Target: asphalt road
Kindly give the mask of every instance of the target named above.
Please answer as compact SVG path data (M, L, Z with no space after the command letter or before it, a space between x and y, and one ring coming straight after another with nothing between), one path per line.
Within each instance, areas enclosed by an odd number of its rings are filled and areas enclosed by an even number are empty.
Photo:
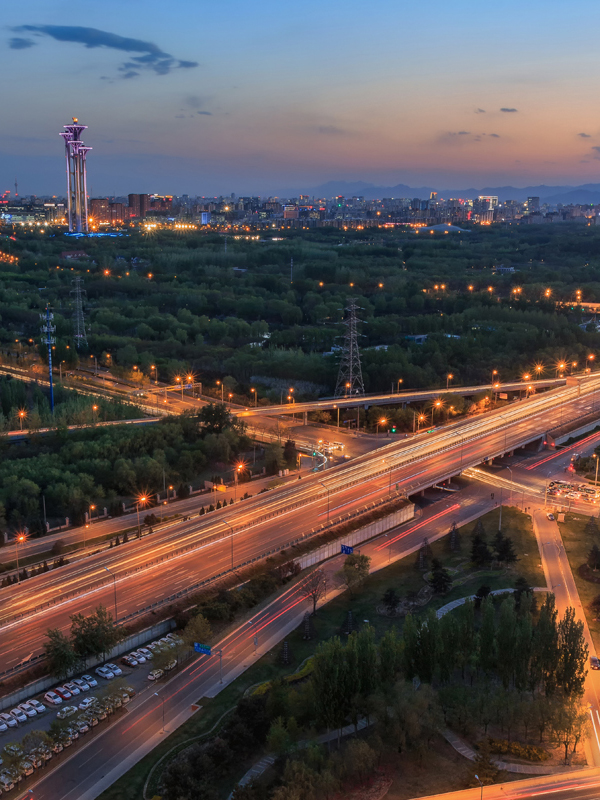
M468 464L476 464L495 453L509 450L532 435L532 430L544 430L555 425L564 414L582 414L593 401L586 395L578 397L576 388L570 387L541 395L472 420L465 420L438 431L388 446L276 491L270 492L206 516L179 523L161 534L124 545L11 587L0 590L0 645L8 668L18 665L25 656L39 653L45 631L51 627L67 628L70 613L89 613L98 603L114 607L113 581L105 566L115 574L119 619L174 594L193 583L221 573L276 548L307 533L327 520L348 514L388 495L396 485L409 494L450 474L457 474ZM600 383L596 377L586 383L596 389Z
M137 695L110 727L99 725L93 738L88 733L72 747L68 759L54 762L33 776L23 788L34 787L36 800L91 800L124 773L164 738L163 723L167 734L191 716L193 704L205 697L212 697L300 624L306 611L311 609L313 603L303 595L302 586L306 579L302 578L273 602L224 638L213 650L223 649L223 684L220 683L220 668L218 655L199 657L168 682L158 686L152 685ZM456 501L458 495L444 496L426 509L420 517L361 547L361 552L372 557L372 571L383 568L394 561L416 551L426 536L430 542L446 534L452 523L463 524L490 509L493 505L479 486L472 486L462 490L460 506ZM342 564L341 556L324 564L328 587L337 587L335 574ZM332 588L324 602L336 595L338 590ZM18 733L22 736L27 730L24 724ZM34 719L26 727L35 727Z

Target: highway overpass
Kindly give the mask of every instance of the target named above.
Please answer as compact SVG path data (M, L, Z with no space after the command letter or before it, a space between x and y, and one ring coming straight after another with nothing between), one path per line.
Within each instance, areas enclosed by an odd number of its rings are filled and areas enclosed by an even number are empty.
M436 431L391 444L338 466L204 516L189 518L151 535L0 590L0 648L6 668L13 666L30 653L40 653L45 631L50 627L68 628L70 613L88 613L99 603L116 610L119 619L144 612L196 585L274 552L311 536L315 530L356 513L367 505L398 493L408 496L494 457L537 440L566 418L574 420L600 410L600 375L581 379L577 384L536 395L473 419L462 420Z
M290 402L278 405L246 407L242 410L232 407L238 417L271 416L282 414L298 413L362 407L366 408L388 404L401 405L412 403L427 403L445 394L455 394L459 396L468 397L484 392L506 393L525 392L532 386L534 390L554 388L565 385L567 378L556 378L530 381L470 386L450 386L446 389L436 389L380 394L359 395L337 398L328 398L307 402Z

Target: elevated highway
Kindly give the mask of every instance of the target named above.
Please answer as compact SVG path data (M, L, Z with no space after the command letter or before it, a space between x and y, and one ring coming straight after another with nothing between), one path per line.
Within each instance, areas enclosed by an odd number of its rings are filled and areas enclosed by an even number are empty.
M531 381L471 386L451 386L446 389L433 389L405 392L362 395L351 395L346 397L321 399L313 401L297 403L291 402L284 404L259 407L245 407L239 411L239 407L232 407L238 417L274 416L279 414L304 413L325 410L343 409L384 405L402 405L410 403L425 403L446 394L468 397L484 392L506 393L527 391L529 386L536 390L554 388L565 385L567 378L556 378Z
M393 443L346 463L201 517L184 520L160 532L100 554L0 590L0 646L6 667L13 666L28 653L40 653L45 632L50 627L68 628L70 615L77 612L88 613L100 603L115 610L119 619L138 613L195 585L298 542L319 528L395 493L410 495L494 457L539 439L562 419L574 419L600 408L600 375L581 379L577 384L537 395L473 419L463 420L438 431Z

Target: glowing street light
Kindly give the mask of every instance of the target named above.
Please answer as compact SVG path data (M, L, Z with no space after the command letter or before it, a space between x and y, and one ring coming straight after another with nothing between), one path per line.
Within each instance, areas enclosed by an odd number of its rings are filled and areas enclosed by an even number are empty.
M448 375L447 373L447 382L446 386L447 390L449 388L449 384L450 382L453 378L454 377L453 374L449 373Z
M378 436L378 430L380 425L384 426L387 422L387 419L383 417L379 419L378 420L376 426L376 436Z
M254 404L256 409L257 403L257 392L255 388L251 388L250 390L253 394L254 392L254 399L255 403Z
M20 531L15 538L16 561L17 567L17 579L19 584L20 582L19 559L19 552L18 545L26 542L27 538L26 534Z
M141 529L139 512L140 504L143 505L149 500L146 496L140 496L136 501L137 518L138 526L138 538L141 538Z
M23 428L23 420L26 416L27 414L25 410L19 410L18 415L20 422L20 429L22 432Z

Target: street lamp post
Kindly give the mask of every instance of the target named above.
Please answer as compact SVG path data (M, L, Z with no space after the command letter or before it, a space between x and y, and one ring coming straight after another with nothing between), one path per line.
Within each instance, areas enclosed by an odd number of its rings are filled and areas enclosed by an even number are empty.
M116 575L108 567L104 566L103 569L109 573L113 577L114 593L114 601L115 619L114 621L116 625L118 618L117 598L116 583Z
M597 488L598 478L598 469L600 461L597 454L593 453L593 457L596 461L595 480L595 484Z
M192 399L194 396L194 385L193 381L194 379L193 375L188 375L186 379L189 384L191 385L192 393Z
M164 698L162 698L159 694L155 692L154 694L160 701L161 699L162 707L162 731L164 734L165 728L165 711L164 702L165 704Z
M224 524L228 526L231 532L231 569L233 572L234 566L234 546L233 542L234 530L233 528L227 521L223 520Z
M399 378L397 382L397 391L399 394L400 390L400 384L404 383L402 378Z
M151 365L150 369L152 373L152 371L154 371L155 383L155 385L158 385L157 373L157 369L155 365Z
M17 578L19 584L20 582L19 554L18 545L25 542L27 537L25 533L19 533L15 539L16 560L17 568Z
M216 382L218 387L220 384L221 390L221 403L225 402L224 401L223 394L223 385L222 381L217 380L219 381Z
M148 498L146 496L142 496L136 500L136 506L137 513L138 533L138 538L141 538L141 529L139 511L140 503L145 504Z
M481 800L483 800L483 788L484 784L483 783L480 779L478 775L475 775L476 780L479 782L481 789Z
M330 516L330 490L323 482L319 481L320 485L324 487L327 492L327 525L329 528Z
M18 413L19 418L20 422L20 429L22 432L23 428L23 420L26 415L26 413L24 410L20 410Z
M447 381L446 386L447 390L449 388L449 384L450 382L453 378L454 377L453 374L448 374L447 377Z
M255 388L251 388L251 392L254 393L254 403L255 409L257 406L257 392Z
M378 420L376 424L376 436L378 436L378 430L380 425L384 425L387 423L387 419L386 418L382 418Z

